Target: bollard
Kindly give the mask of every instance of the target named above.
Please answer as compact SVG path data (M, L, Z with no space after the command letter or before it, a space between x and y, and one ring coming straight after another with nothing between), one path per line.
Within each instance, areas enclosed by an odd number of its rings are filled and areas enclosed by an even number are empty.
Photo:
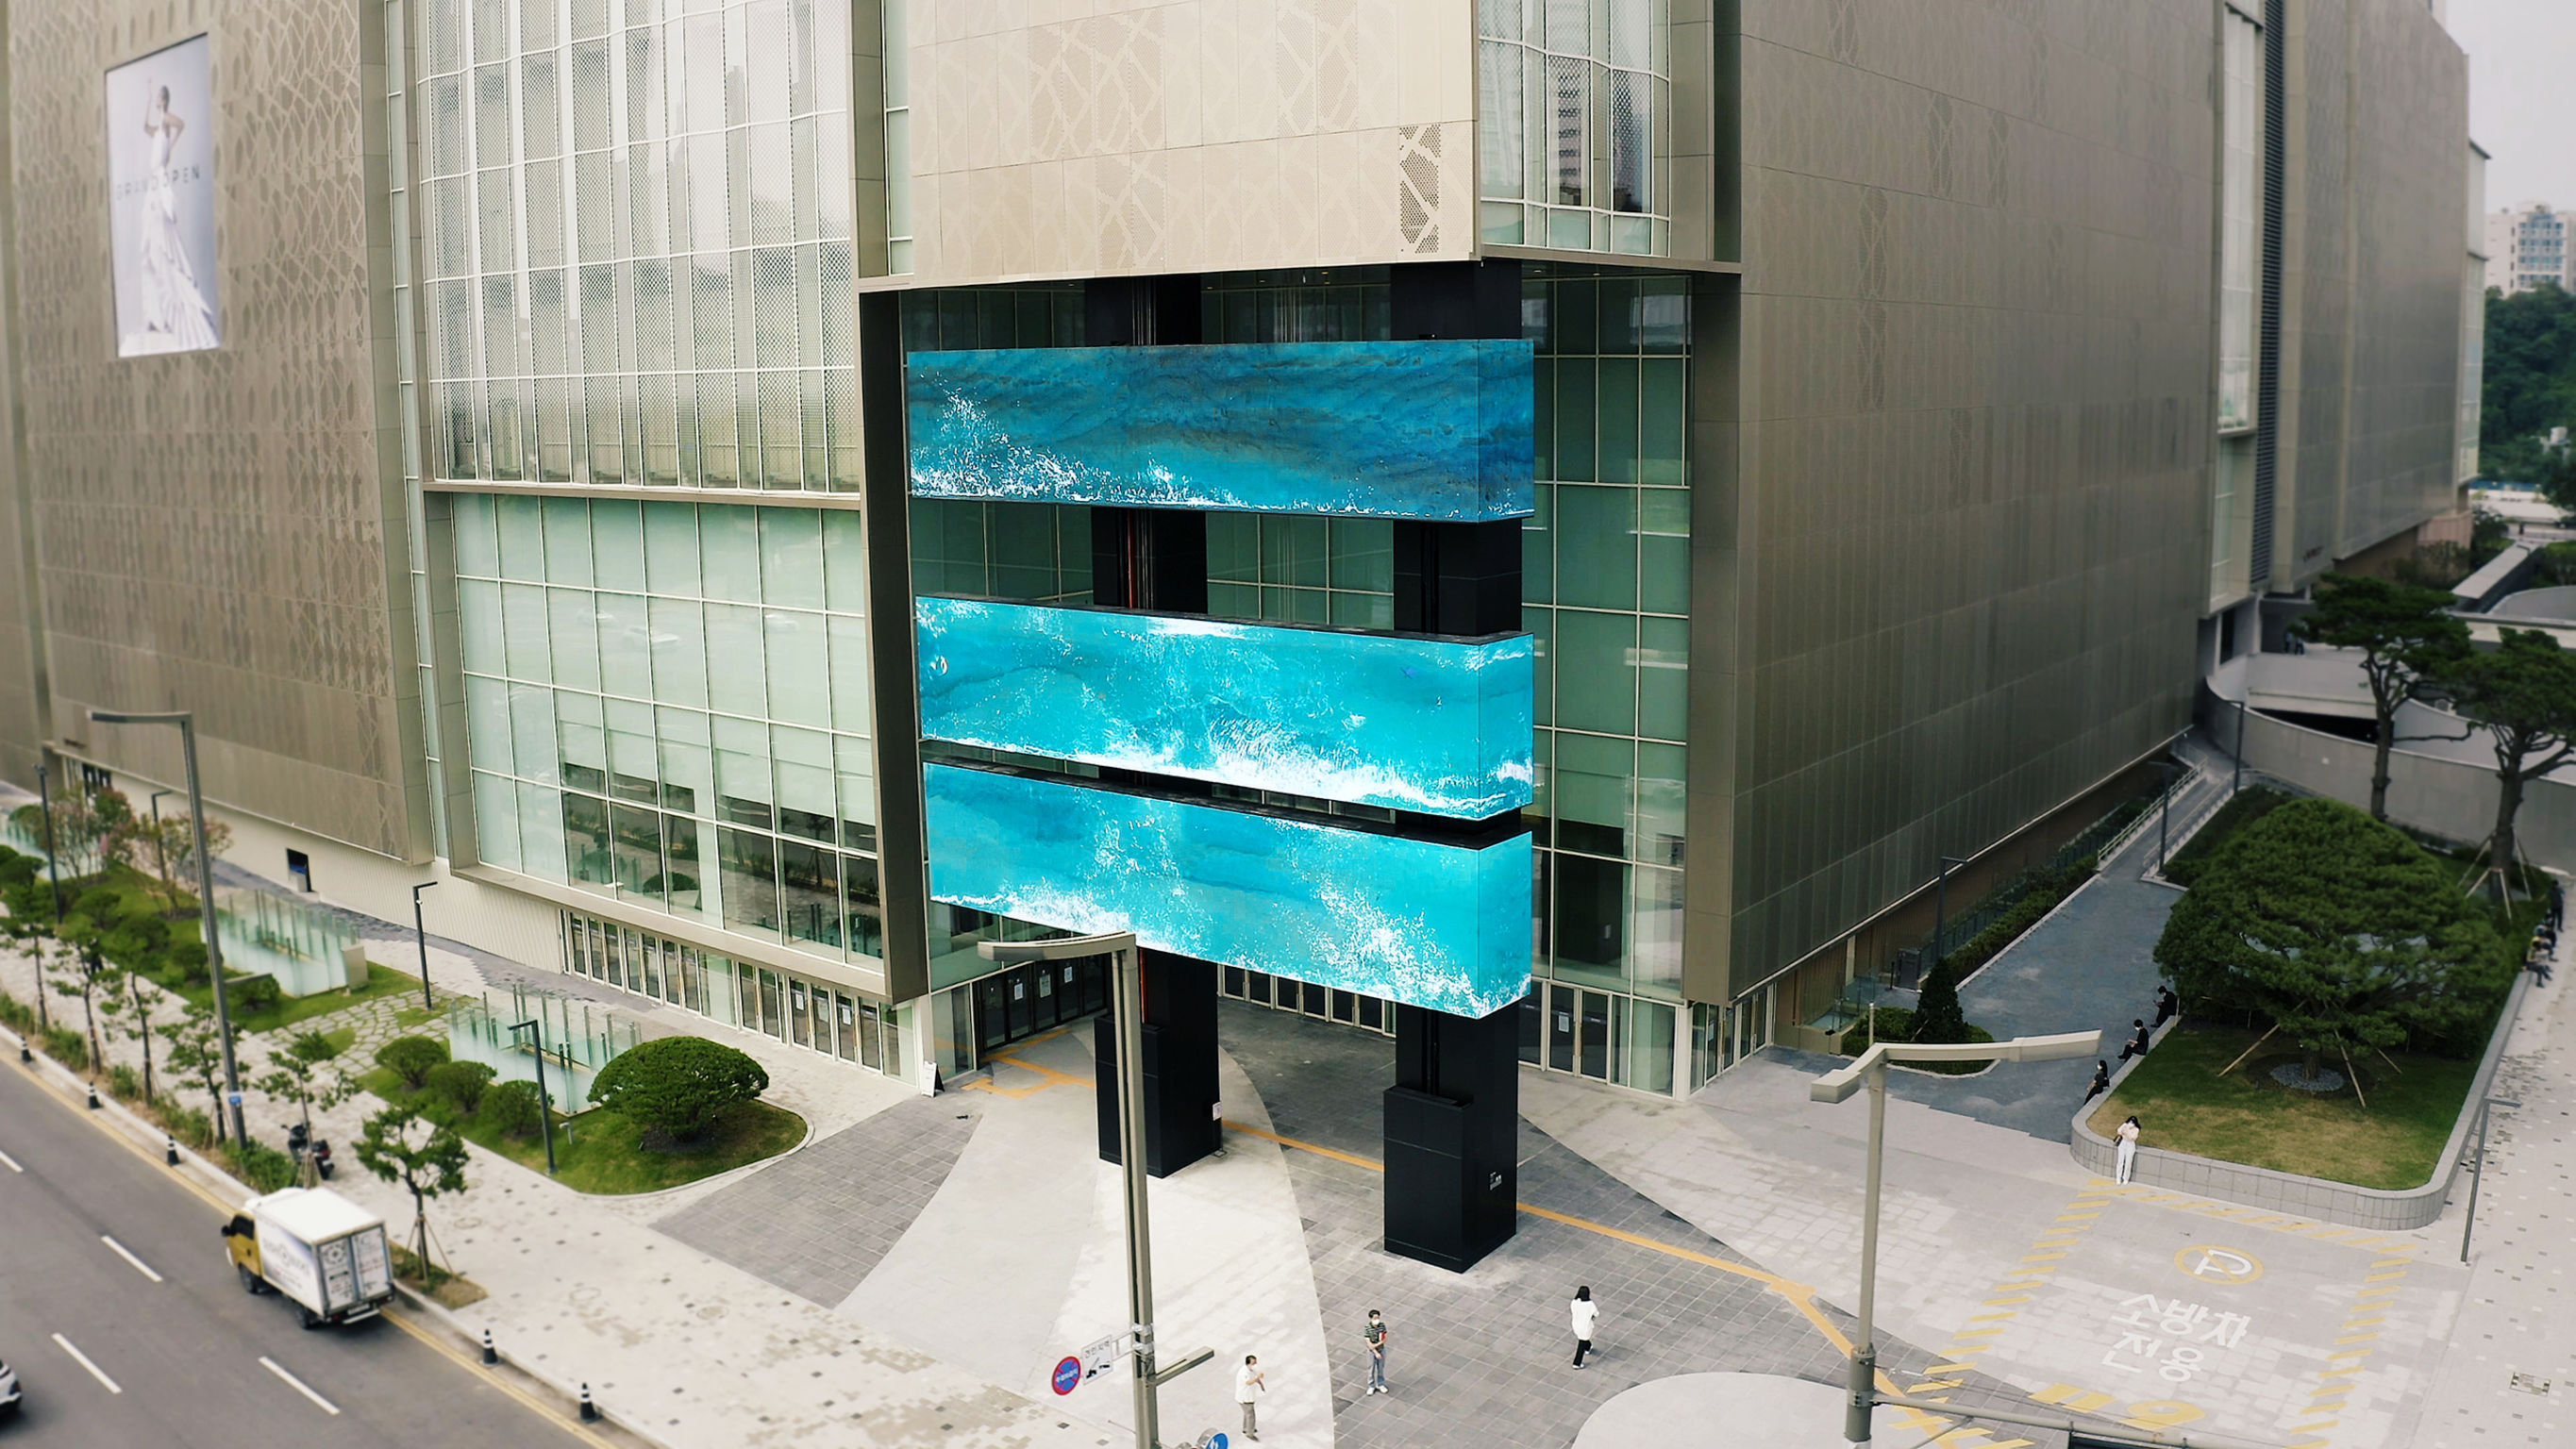
M20 1050L20 1058L23 1065L32 1065L33 1061L31 1047L22 1039Z
M178 1166L182 1163L180 1153L175 1141L175 1136L165 1135L165 1157L167 1165Z
M87 1094L87 1108L94 1111L100 1110L102 1105L96 1090L95 1083L88 1085Z
M581 1384L580 1391L579 1417L582 1422L597 1422L600 1418L600 1413L593 1401L589 1387L586 1382Z
M493 1340L491 1332L488 1328L483 1331L481 1354L481 1361L487 1365L498 1364L499 1358Z

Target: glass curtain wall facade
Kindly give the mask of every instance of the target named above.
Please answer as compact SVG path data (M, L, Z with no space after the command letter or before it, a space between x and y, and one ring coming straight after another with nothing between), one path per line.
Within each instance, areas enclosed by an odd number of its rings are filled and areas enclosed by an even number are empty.
M1671 135L1670 0L1478 0L1479 117L1482 184L1479 225L1485 242L1644 255L1669 255Z
M850 280L853 276L849 7L816 0L414 0L419 29L411 53L421 127L417 214L422 232L430 398L426 475L441 479L848 491L860 487Z
M479 853L486 863L828 958L872 962L882 955L861 522L853 510L458 494L455 525L459 620Z
M2219 385L2218 426L2223 432L2253 427L2255 420L2256 306L2263 123L2262 96L2262 37L2259 25L2231 8L2222 12L2222 169L2220 202Z
M900 1073L897 1011L833 985L695 948L655 933L577 913L560 914L566 971L687 1010L726 1025L759 1033L876 1071Z

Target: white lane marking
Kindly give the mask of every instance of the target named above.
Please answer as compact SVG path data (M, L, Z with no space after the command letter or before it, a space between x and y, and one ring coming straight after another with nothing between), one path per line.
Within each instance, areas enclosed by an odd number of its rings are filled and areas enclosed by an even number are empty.
M329 1415L337 1416L341 1413L340 1409L270 1358L263 1356L258 1361L269 1371L301 1394Z
M23 1173L24 1169L16 1160L4 1152L0 1152L0 1165L6 1165L12 1172Z
M122 1394L121 1387L75 1346L57 1331L51 1335L53 1341L72 1357L93 1377L113 1394Z
M103 1234L99 1240L151 1281L157 1284L163 1282L163 1277L112 1237Z

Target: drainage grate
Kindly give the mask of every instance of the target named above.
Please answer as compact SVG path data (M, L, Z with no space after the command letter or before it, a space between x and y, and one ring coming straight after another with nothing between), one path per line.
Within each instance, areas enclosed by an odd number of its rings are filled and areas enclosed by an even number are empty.
M2537 1396L2547 1396L2552 1392L2552 1381L2530 1374L2517 1372L2510 1375L2510 1387L2515 1390Z

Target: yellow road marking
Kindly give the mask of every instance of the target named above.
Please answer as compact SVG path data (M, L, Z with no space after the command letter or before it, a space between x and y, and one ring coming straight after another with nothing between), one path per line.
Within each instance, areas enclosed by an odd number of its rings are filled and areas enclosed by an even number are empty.
M2371 1316L2351 1319L2340 1326L2346 1328L2357 1328L2386 1323L2386 1314L2376 1314Z
M2375 1269L2409 1265L2412 1260L2405 1258L2384 1258L2371 1263L2371 1267Z
M1917 1384L1905 1391L1909 1396L1922 1394L1929 1391L1953 1389L1962 1385L1965 1380L1953 1379L1943 1379Z
M2403 1271L2377 1274L2365 1276L2364 1283L2370 1283L2387 1282L2402 1279L2405 1275Z
M2026 1303L2036 1300L2034 1295L2017 1295L1983 1300L1982 1306L1997 1306Z
M2064 1252L2027 1255L2020 1260L2025 1263L2043 1262L2063 1259L2071 1255Z
M2374 1331L2338 1338L2333 1342L2337 1345L2369 1341L2381 1335L2378 1331Z

